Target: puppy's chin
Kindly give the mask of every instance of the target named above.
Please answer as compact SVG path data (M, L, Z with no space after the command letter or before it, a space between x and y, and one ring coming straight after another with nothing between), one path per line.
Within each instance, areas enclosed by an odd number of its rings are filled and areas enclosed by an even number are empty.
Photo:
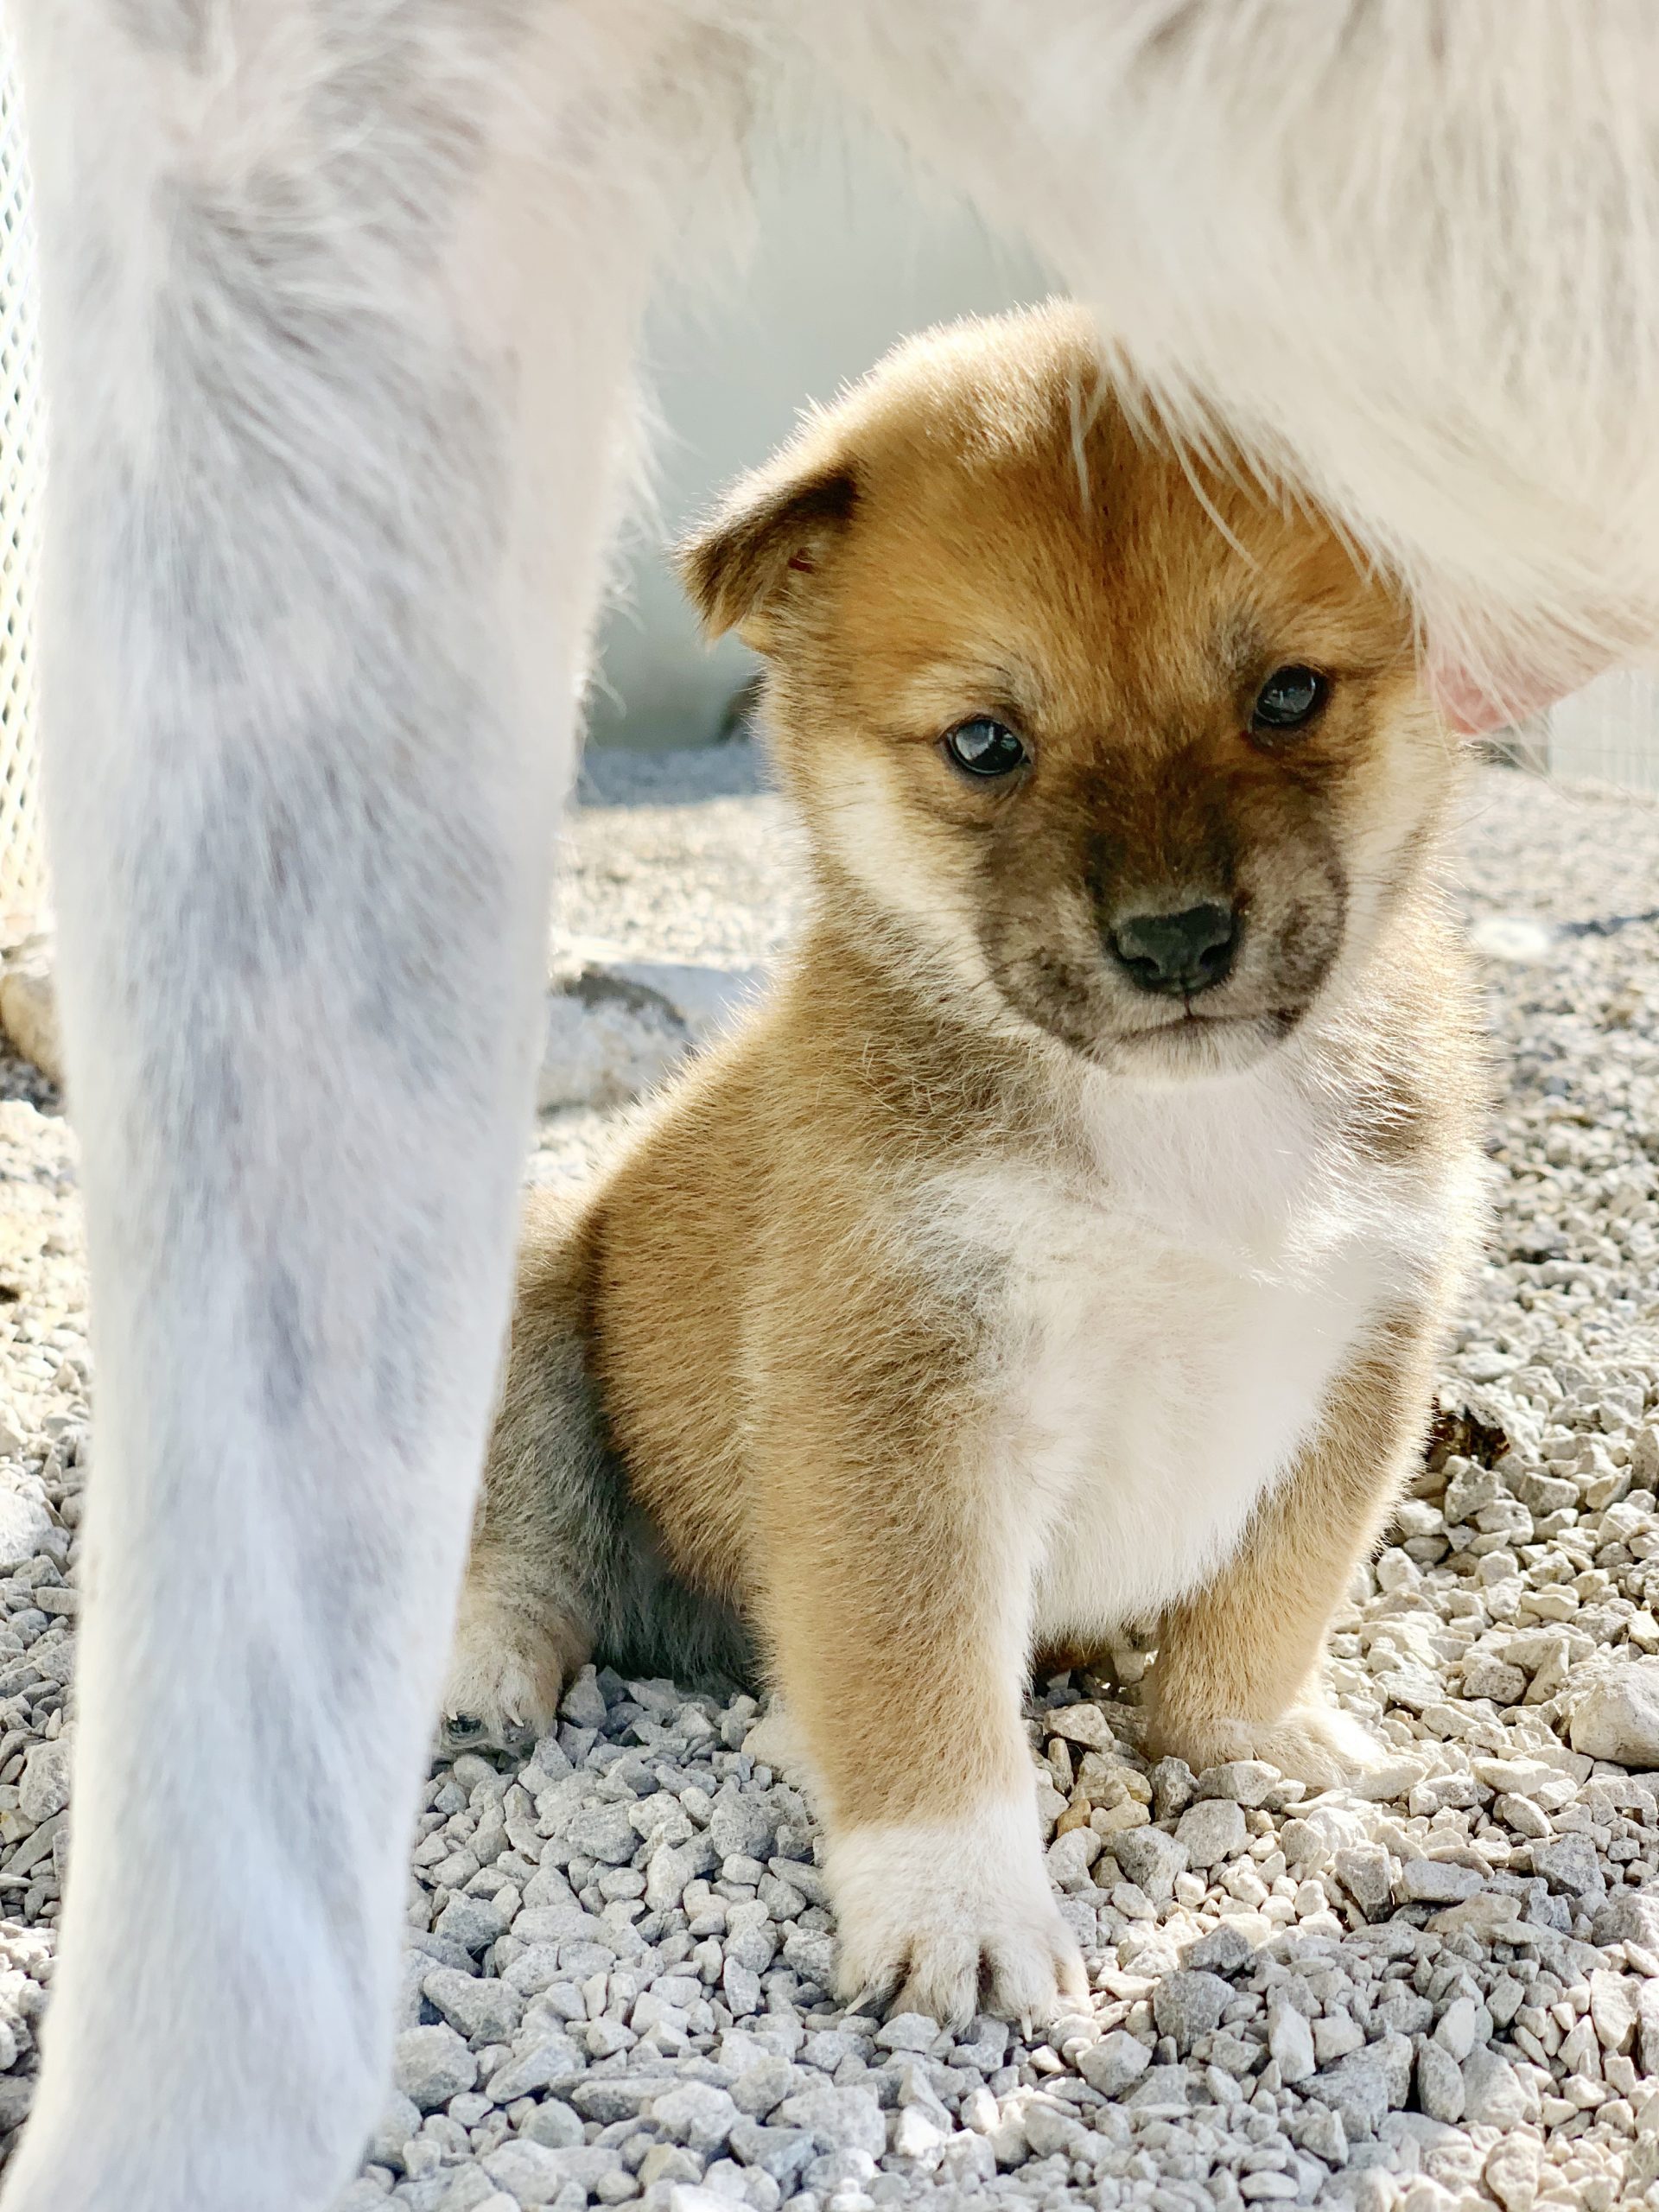
M1094 1069L1141 1084L1172 1089L1197 1081L1244 1073L1273 1055L1300 1027L1313 1001L1233 1014L1198 1007L1159 1014L1135 1004L1101 1006L1085 988L1041 997L1010 987L1006 980L998 993L1020 1030L1037 1030Z
M1200 1079L1236 1075L1250 1070L1277 1050L1298 1027L1304 1009L1296 1008L1232 1018L1191 1012L1164 1023L1105 1036L1085 1056L1106 1071L1142 1084L1173 1088Z

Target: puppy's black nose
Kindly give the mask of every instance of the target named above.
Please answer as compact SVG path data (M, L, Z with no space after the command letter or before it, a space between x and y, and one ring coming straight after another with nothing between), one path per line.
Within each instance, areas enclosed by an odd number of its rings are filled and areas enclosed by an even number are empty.
M1147 993L1191 995L1222 982L1232 967L1239 935L1237 915L1234 908L1210 900L1179 912L1142 913L1124 917L1112 925L1106 934L1110 950L1131 981Z

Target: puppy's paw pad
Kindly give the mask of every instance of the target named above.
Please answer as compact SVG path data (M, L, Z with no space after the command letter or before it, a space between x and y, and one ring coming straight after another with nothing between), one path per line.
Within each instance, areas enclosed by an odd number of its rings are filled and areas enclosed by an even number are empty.
M938 2020L943 2027L960 2029L979 2012L988 2012L1034 2028L1088 2000L1087 1980L1077 1945L1058 1915L1049 1925L926 1925L873 1942L843 1936L838 1961L837 1987L845 2002L861 1994L881 1999L889 2013L918 2012Z
M1317 1789L1363 1785L1368 1779L1383 1775L1397 1762L1396 1757L1361 1723L1335 1707L1320 1704L1294 1708L1271 1727L1255 1732L1255 1756L1279 1768L1281 1772Z
M438 1732L441 1753L453 1758L468 1751L500 1752L518 1760L526 1758L537 1739L538 1732L532 1724L515 1720L509 1713L496 1719L466 1712L445 1713Z
M553 1723L561 1686L558 1665L543 1640L508 1630L492 1630L475 1612L458 1633L443 1700L441 1739L443 1749L452 1756L466 1751L499 1751L522 1757Z
M1226 1719L1187 1731L1174 1731L1161 1738L1160 1749L1180 1755L1197 1772L1206 1765L1258 1759L1316 1790L1362 1786L1371 1777L1385 1775L1395 1762L1394 1755L1359 1722L1334 1705L1312 1699L1269 1722Z
M888 1972L904 1976L887 2008L894 2015L914 2012L938 2019L943 2026L960 2030L978 2012L990 2013L1033 2029L1088 2000L1088 1987L1080 1953L1062 1924L1050 1930L982 1930L964 1938L959 1931L931 1931L912 1936L902 1960Z

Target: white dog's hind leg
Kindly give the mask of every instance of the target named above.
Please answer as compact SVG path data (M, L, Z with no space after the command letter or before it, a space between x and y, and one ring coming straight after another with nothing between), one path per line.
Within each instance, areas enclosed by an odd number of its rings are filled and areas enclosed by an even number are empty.
M73 1865L38 2102L4 2198L13 2212L315 2212L350 2173L381 2096L415 1789L430 1739L508 1294L508 1263L543 978L546 875L653 208L670 202L650 164L677 124L652 115L645 149L615 143L617 106L645 108L656 11L600 2L555 10L64 1L27 11L26 85L41 205L54 444L47 703L65 1029L93 1260L99 1441L88 1516Z

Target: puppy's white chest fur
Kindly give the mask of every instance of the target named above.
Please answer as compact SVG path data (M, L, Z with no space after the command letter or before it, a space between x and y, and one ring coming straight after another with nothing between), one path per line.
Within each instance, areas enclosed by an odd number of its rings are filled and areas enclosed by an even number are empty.
M1427 1190L1406 1187L1342 1141L1333 1111L1307 1099L1282 1065L1236 1078L1158 1090L1100 1087L1084 1106L1093 1171L1069 1176L1043 1164L949 1174L934 1192L981 1262L995 1254L997 1287L988 1296L992 1410L982 1478L1006 1491L1032 1592L1032 1633L1039 1641L1093 1635L1156 1611L1207 1580L1235 1549L1252 1509L1315 1429L1331 1389L1385 1305L1421 1264Z

